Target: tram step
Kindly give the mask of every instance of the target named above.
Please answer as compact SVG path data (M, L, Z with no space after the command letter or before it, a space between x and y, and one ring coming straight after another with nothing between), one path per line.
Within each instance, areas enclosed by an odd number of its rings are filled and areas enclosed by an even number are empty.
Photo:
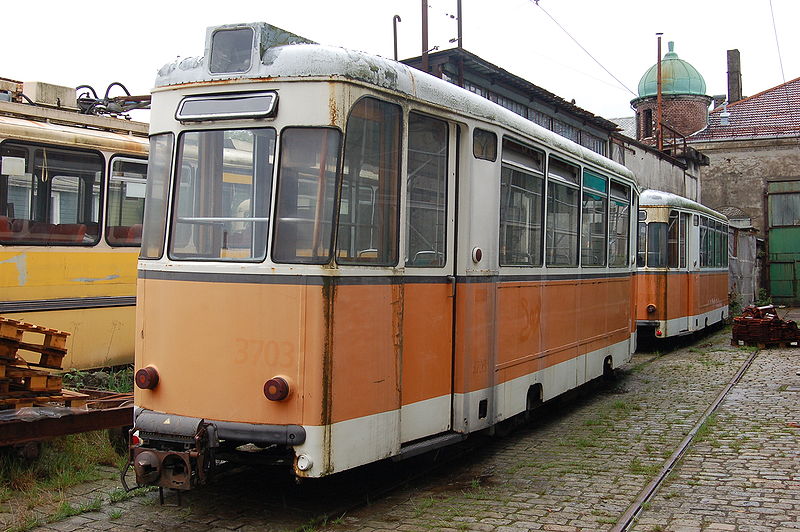
M396 455L391 460L398 461L413 457L435 449L456 443L467 439L467 434L449 433L427 439L401 447L400 452Z

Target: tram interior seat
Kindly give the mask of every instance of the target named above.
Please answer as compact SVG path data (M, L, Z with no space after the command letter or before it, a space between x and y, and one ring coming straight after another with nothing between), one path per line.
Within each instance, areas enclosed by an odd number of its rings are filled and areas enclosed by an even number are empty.
M19 218L11 219L3 215L0 219L0 237L10 240L55 243L82 243L87 233L87 225L79 223L71 224L55 224L33 221Z
M110 239L111 244L122 245L130 244L131 245L139 245L142 233L142 224L137 224L130 226L115 226L108 228L111 230Z

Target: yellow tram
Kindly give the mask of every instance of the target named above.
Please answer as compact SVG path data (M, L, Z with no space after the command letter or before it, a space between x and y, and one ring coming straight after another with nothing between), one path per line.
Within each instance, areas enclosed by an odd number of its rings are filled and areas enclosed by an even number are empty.
M136 264L141 236L148 148L146 124L114 118L79 114L77 110L13 100L22 93L22 84L5 80L0 86L9 101L0 102L0 315L71 333L63 367L81 369L130 363L133 359L133 346Z
M465 438L532 409L627 362L635 346L634 296L636 183L627 169L465 90L396 62L354 51L311 44L264 23L209 28L205 58L185 59L161 68L152 97L150 162L137 295L135 426L139 439L130 451L138 482L185 490L205 481L216 460L248 442L262 449L261 456L289 463L298 477L320 477L389 457L398 459Z

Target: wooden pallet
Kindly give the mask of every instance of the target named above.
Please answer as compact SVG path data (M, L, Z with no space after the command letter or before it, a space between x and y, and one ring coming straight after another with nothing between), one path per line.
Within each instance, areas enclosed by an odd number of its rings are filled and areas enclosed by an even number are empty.
M63 381L62 376L51 372L46 369L37 369L30 366L60 370L63 359L67 352L66 344L69 333L7 318L0 317L0 408L20 408L37 405L56 404L77 407L84 407L89 396L62 389ZM38 360L28 362L20 355L22 351L38 355Z
M38 361L30 364L54 369L61 369L62 361L67 352L66 344L69 333L7 318L0 317L0 359L13 360L17 357L20 350L32 352L39 355Z

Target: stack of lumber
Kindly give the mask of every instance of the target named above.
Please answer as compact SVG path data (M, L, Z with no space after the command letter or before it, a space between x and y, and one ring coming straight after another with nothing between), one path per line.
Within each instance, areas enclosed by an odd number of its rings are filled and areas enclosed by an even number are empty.
M73 407L84 407L88 396L75 392L62 389L62 377L58 373L62 368L62 361L67 352L66 343L69 333L6 318L0 317L0 409L12 409L57 403L61 405ZM36 361L29 362L21 355L25 351L29 358Z
M800 332L795 321L781 319L773 305L758 307L752 305L744 308L741 316L734 318L732 332L732 344L738 345L739 340L746 345L757 346L761 348L772 346L785 347L795 345L800 341Z

